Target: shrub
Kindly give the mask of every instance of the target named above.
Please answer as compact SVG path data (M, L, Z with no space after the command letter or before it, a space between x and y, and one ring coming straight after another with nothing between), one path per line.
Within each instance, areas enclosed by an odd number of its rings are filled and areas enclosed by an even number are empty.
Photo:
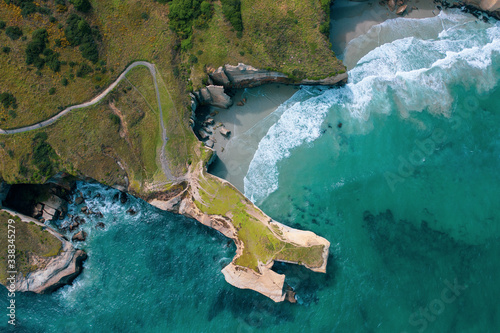
M81 64L76 74L77 77L83 77L88 74L92 72L93 71L91 67L88 64L84 63L82 64Z
M327 36L329 35L329 22L323 22L322 24L321 22L319 29L321 33Z
M26 62L28 65L32 64L39 69L41 69L45 63L45 59L40 58L40 56L44 51L48 42L48 32L44 29L39 29L34 31L32 35L32 41L28 43L25 51L26 55Z
M75 14L71 14L67 21L67 26L65 30L65 34L68 41L72 46L76 46L80 45L79 49L83 57L89 60L94 63L98 62L98 57L99 57L97 45L94 39L91 28L87 21L83 18Z
M45 132L41 132L36 134L32 140L32 151L33 163L38 169L42 176L50 176L52 172L54 166L52 160L58 158L54 150L50 144L46 142L48 137Z
M0 30L1 30L5 29L6 25L6 22L1 20L0 21Z
M6 92L4 92L0 94L0 102L3 106L6 109L12 106L13 109L17 108L17 101L15 97L10 93Z
M221 0L222 7L223 13L227 20L229 21L236 31L242 31L243 27L241 13L241 0Z
M198 58L194 55L190 55L189 58L189 64L192 65L198 62Z
M90 11L91 7L89 0L70 0L70 3L72 3L78 11L84 12L85 13Z
M181 49L182 51L186 51L192 48L193 46L192 42L192 38L190 37L186 39L181 41Z
M53 86L52 88L50 88L48 93L50 94L48 95L54 95L56 91L56 90Z
M23 34L22 30L19 27L15 26L10 26L8 27L7 27L5 32L8 37L12 40L16 40L20 38Z
M109 118L114 125L119 125L120 123L120 119L116 114L112 113L110 115L109 113Z
M4 53L8 53L6 54L10 53L11 50L10 47L4 46L3 48L2 46L2 52Z
M9 112L8 112L11 117L11 118L15 119L17 116L17 114L15 110L11 109L10 108Z
M64 86L67 86L69 82L67 79L68 78L64 78L61 80L61 84Z
M141 18L144 20L148 20L149 18L149 14L144 12L142 13L141 14Z

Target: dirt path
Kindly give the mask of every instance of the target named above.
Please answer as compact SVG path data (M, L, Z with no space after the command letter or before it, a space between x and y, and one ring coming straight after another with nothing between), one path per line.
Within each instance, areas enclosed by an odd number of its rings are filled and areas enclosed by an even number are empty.
M14 134L26 132L37 129L46 127L52 124L62 117L74 110L91 106L97 104L104 98L125 78L129 71L138 66L144 66L148 68L153 78L157 100L158 107L160 112L159 116L162 134L162 147L160 157L161 166L166 178L172 181L177 180L172 174L165 155L165 147L168 139L166 135L166 130L163 119L162 107L156 74L156 69L154 65L148 62L142 61L137 61L128 66L123 72L108 88L88 102L68 107L54 116L48 119L29 126L27 126L15 129L6 130L0 129L0 134L3 135Z

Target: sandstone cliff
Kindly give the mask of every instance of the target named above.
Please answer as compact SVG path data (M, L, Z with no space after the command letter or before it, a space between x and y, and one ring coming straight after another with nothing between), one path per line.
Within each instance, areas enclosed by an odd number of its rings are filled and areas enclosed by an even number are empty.
M61 241L62 245L60 253L56 256L47 258L32 256L31 260L40 268L23 276L21 272L16 276L15 289L22 292L30 291L37 293L49 293L63 286L72 282L80 273L82 269L82 263L88 257L84 251L77 249L59 233L48 227L47 228L48 232ZM32 222L42 227L47 227L35 219L12 211L7 209L3 210L14 216L18 216L22 221L28 223Z
M210 105L222 108L227 108L233 104L230 97L225 93L224 89L253 87L268 83L278 83L304 85L325 85L329 86L342 85L347 82L348 76L346 72L332 76L317 80L308 79L298 80L293 79L282 73L255 68L251 66L240 63L236 66L226 64L208 74L210 85L195 92L191 95L191 107L193 111L200 105Z

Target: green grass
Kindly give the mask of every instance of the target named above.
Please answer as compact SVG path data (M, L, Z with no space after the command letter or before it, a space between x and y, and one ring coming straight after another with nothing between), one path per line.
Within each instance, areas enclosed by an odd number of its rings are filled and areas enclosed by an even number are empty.
M7 268L8 234L8 223L9 219L13 219L15 228L16 266L16 270L24 275L39 268L29 264L29 257L33 255L41 257L51 257L59 254L62 245L60 241L46 230L42 231L40 226L33 223L27 223L22 221L17 217L13 217L5 211L0 211L0 232L2 236L0 239L0 283L5 285L7 276Z
M258 210L238 191L233 186L219 182L207 174L203 179L200 179L200 185L204 188L200 192L202 202L195 202L198 208L209 215L219 215L230 217L234 226L237 231L239 240L244 244L243 254L236 259L235 263L241 266L250 268L258 272L258 262L267 263L273 260L278 260L294 262L305 264L311 267L320 267L323 263L322 255L324 246L301 247L284 241L279 237L280 233L276 232L276 229L261 222L265 220L265 216Z
M214 3L214 15L207 30L196 30L193 35L194 45L192 52L203 51L202 55L198 55L198 64L194 65L191 72L191 79L195 89L200 88L206 71L227 64L235 65L241 62L260 68L282 72L297 80L306 78L313 79L318 79L344 72L345 68L330 49L329 41L320 31L320 24L329 21L328 13L324 12L320 1L314 0L288 0L272 1L268 0L246 1L242 0L241 7L244 28L241 39L237 37L237 33L223 15L221 6L219 2Z

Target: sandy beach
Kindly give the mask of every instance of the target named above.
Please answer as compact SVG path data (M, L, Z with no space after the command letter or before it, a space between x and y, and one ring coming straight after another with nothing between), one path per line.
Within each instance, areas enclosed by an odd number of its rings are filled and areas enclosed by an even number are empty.
M343 60L348 69L352 69L360 58L374 48L378 46L377 40L373 39L371 43L364 43L356 46L356 53L351 50L346 50L346 46L354 39L365 34L374 26L390 19L401 17L413 19L419 19L438 15L440 11L432 0L410 0L406 2L407 8L404 15L397 15L395 9L392 13L388 8L387 4L381 5L378 0L360 1L336 0L331 11L330 38L333 50L339 58Z
M214 139L213 149L217 152L218 158L210 167L210 173L229 181L241 191L243 191L243 179L247 172L250 163L260 141L265 135L270 127L279 119L279 115L273 113L281 104L288 100L300 87L280 84L270 84L252 88L237 90L233 99L234 105L227 109L211 107L210 114L216 113L213 117L215 124L210 137ZM220 124L232 132L229 137L224 137L220 132ZM247 101L242 105L236 105L244 99Z
M234 105L228 109L223 109L212 107L204 114L200 115L200 120L210 117L214 119L214 125L208 127L211 133L207 133L213 142L213 149L217 152L218 158L209 168L210 173L229 181L243 192L243 180L260 141L266 134L268 130L281 116L281 112L274 112L281 104L287 100L300 88L281 84L272 84L252 88L237 90L233 99ZM439 14L439 10L431 0L411 0L406 3L408 8L403 16L398 15L394 12L390 12L386 5L382 5L377 1L369 1L357 2L346 0L336 0L332 9L330 35L332 46L338 57L343 60L348 69L353 68L360 58L376 47L386 39L390 40L392 36L384 35L384 30L377 31L369 30L374 26L387 20L402 17L413 19L432 17ZM230 137L224 137L220 132L221 124L231 132ZM244 106L237 105L241 100L245 100Z

